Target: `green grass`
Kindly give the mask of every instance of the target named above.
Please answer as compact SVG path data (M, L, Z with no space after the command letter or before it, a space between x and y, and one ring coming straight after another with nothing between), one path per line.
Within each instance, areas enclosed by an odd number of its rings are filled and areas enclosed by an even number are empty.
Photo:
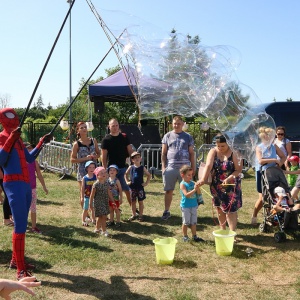
M36 295L33 299L105 299L135 299L139 300L162 299L190 300L199 299L272 299L276 298L295 299L300 297L299 262L299 240L289 236L285 243L277 244L274 240L274 233L259 233L258 229L249 225L253 206L257 198L253 174L249 172L243 180L243 207L239 212L239 222L237 231L240 241L234 248L232 255L226 257L218 256L215 252L214 238L212 232L218 228L215 213L212 209L208 186L204 186L205 205L200 207L197 230L199 235L207 241L203 244L185 243L181 242L181 219L178 186L176 188L171 209L172 216L166 223L160 220L163 209L163 191L161 179L156 177L146 189L147 195L145 202L145 222L141 223L137 221L130 223L125 221L131 215L126 199L122 206L122 226L120 230L110 229L111 238L94 235L92 226L87 228L81 226L78 184L73 177L60 180L57 174L43 173L50 193L46 196L38 186L38 226L45 234L39 235L28 233L26 239L26 258L37 266L36 276L42 281L42 286L35 289ZM173 265L157 265L153 238L173 236L178 239ZM0 278L15 279L15 272L6 268L11 256L11 228L0 226ZM30 299L27 295L17 292L14 299ZM255 252L249 257L245 251L250 246Z

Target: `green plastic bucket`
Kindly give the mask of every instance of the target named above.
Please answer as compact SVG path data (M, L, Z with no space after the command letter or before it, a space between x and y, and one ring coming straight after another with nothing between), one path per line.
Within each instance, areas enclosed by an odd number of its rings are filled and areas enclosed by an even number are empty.
M170 237L166 238L162 238L164 239L158 238L154 239L153 242L155 244L156 260L158 264L172 264L174 259L175 253L175 248L177 243L177 239L175 238Z
M233 250L234 240L235 235L236 237L236 232L229 230L217 230L212 232L215 238L216 252L218 255L225 256L231 255Z

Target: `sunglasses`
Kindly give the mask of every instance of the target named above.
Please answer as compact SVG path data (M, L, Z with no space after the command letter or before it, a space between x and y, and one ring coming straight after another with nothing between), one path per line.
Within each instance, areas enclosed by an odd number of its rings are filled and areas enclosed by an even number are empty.
M284 133L277 133L277 136L284 136Z

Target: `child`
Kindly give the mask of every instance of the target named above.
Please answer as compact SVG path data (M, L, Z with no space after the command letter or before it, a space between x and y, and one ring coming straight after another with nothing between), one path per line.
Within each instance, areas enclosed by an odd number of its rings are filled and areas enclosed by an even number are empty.
M87 161L85 164L85 169L87 173L83 178L82 180L81 189L81 206L83 207L82 218L82 225L85 226L89 226L87 221L88 219L89 202L91 193L92 187L96 180L97 179L95 173L94 175L94 171L96 167L96 163L93 161ZM96 224L94 210L92 206L91 210L92 214L92 220L93 224Z
M145 167L141 163L141 154L135 151L131 155L131 159L134 165L129 166L125 173L125 180L127 184L130 188L132 215L128 220L131 221L137 219L141 222L144 220L143 215L144 206L143 201L146 197L144 187L148 185L150 181L151 175ZM139 203L139 215L137 215L136 210L136 199ZM144 183L143 177L145 174L147 177L147 181Z
M181 203L180 203L182 214L182 223L183 241L188 243L189 239L187 232L188 227L190 226L193 237L193 241L198 242L203 242L204 240L197 236L196 232L197 218L197 210L198 206L197 199L197 195L201 194L200 189L200 185L192 181L193 175L193 168L187 165L183 165L180 170L180 173L182 180L180 184Z
M119 169L118 169L117 165L110 165L108 168L108 172L109 176L108 181L112 195L115 201L115 205L110 201L109 200L110 219L108 223L107 221L107 226L109 226L116 225L114 226L119 227L121 226L120 219L120 212L119 208L122 203L122 189L120 181L116 178ZM116 215L116 223L115 225L114 218L114 212Z
M272 210L271 213L274 214L278 212L281 212L285 210L287 211L291 211L297 210L300 208L300 204L298 204L294 205L293 201L288 194L286 194L285 190L281 187L276 187L274 190L275 200L276 204L274 205Z
M46 195L48 194L48 191L46 187L45 182L40 169L39 165L37 161L33 161L32 163L27 163L29 171L30 183L30 184L32 191L32 200L30 208L31 221L31 225L32 227L30 231L34 233L41 234L42 234L41 230L36 226L36 219L37 221L36 212L37 195L36 188L36 176L37 176L41 184ZM29 152L31 152L35 147L35 145L27 143L25 145Z
M299 168L299 157L295 155L294 155L288 158L289 163L290 161L291 166L289 167L289 171L297 171ZM287 180L290 187L293 188L295 186L297 178L297 175L295 174L288 174L287 176Z
M107 179L107 173L104 167L98 167L93 171L97 178L97 181L93 185L90 197L90 209L94 208L96 220L96 229L93 231L96 233L100 233L108 238L109 234L106 229L106 224L107 216L109 213L109 200L114 204L114 199L110 190L109 185Z

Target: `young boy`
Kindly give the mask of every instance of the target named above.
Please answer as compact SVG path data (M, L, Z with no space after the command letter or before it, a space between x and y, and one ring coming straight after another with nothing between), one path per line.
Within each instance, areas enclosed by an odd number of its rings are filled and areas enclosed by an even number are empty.
M82 181L81 190L81 204L83 208L82 217L82 225L85 226L89 226L87 219L89 207L89 200L93 184L97 179L95 173L94 175L94 171L96 167L96 163L93 161L87 161L85 164L85 169L88 173L83 177ZM96 224L94 212L94 208L91 208L92 214L92 220L93 224Z
M197 195L201 194L200 189L200 185L192 181L193 175L193 168L187 165L183 165L180 170L180 174L182 179L180 186L181 201L180 205L182 213L182 223L183 241L188 243L189 239L187 232L188 227L190 226L193 237L193 241L198 242L203 242L204 240L197 236L196 232L197 218L197 207L198 209Z
M118 169L117 165L110 165L108 168L108 172L109 176L108 181L110 188L112 194L115 202L113 204L110 200L109 202L110 218L108 222L107 221L107 226L109 226L116 225L114 226L119 227L121 226L120 217L120 210L119 208L122 203L122 189L121 184L118 178L116 177L119 169ZM116 214L116 224L114 221L114 214Z
M299 157L296 155L294 155L288 158L289 163L290 161L291 166L289 167L289 171L294 172L292 171L297 171L299 168ZM297 179L297 174L288 174L287 176L287 180L290 187L293 188L295 186Z
M299 204L294 205L293 201L290 197L285 191L284 188L280 187L276 187L274 190L275 199L276 203L273 207L272 211L270 212L274 213L281 212L285 210L289 211L292 210L296 210L299 208Z
M143 215L144 206L143 201L146 197L144 187L148 185L150 181L151 175L145 167L141 163L141 154L135 151L131 155L131 159L134 165L129 166L125 173L124 177L127 184L130 188L130 195L132 203L131 205L132 211L132 215L129 219L130 222L138 218L141 223L144 220ZM139 203L139 216L137 216L136 211L136 199ZM143 178L145 174L147 176L147 180L144 184Z

